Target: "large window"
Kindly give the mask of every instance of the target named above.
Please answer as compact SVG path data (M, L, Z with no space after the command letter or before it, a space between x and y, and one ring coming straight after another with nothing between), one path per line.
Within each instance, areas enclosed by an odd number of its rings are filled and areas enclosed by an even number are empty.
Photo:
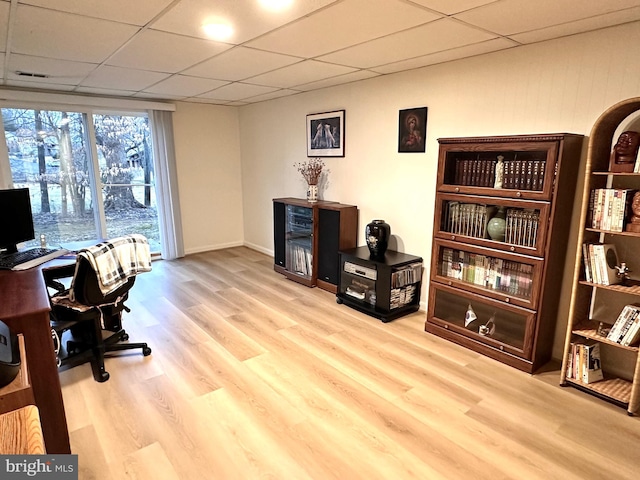
M141 233L149 239L153 252L161 249L156 200L153 152L149 122L146 114L90 114L79 112L9 108L1 109L12 180L15 187L28 187L30 191L37 239L32 244L38 243L41 235L45 235L48 244L55 246L119 236L132 233Z

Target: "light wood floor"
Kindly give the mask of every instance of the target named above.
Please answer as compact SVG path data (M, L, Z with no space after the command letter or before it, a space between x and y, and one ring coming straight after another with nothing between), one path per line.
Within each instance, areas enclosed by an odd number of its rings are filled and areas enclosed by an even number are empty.
M558 370L530 376L424 332L424 311L385 324L335 302L334 294L301 286L274 272L271 258L246 248L235 248L153 263L153 271L138 277L124 322L134 341L147 340L154 351L149 357L131 353L106 361L112 379L102 384L94 382L88 364L60 373L73 453L79 454L80 479L421 479L637 479L640 462L640 420L625 411L570 388L558 387Z

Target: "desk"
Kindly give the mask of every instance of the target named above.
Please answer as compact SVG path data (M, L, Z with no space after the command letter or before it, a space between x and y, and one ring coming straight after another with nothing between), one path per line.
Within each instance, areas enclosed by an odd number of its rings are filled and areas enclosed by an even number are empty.
M49 299L40 267L29 270L17 272L7 271L0 271L0 318L14 333L24 335L26 354L29 361L30 376L35 403L39 410L46 449L48 454L70 454L70 446L66 418L50 328L49 311Z
M0 414L0 430L4 433L0 439L0 453L4 455L41 455L46 453L45 451L37 407L31 405L6 413Z

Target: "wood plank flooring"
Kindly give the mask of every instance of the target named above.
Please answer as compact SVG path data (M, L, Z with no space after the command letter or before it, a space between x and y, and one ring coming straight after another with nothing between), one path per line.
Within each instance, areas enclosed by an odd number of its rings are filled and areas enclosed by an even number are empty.
M559 371L550 369L533 377L424 332L425 312L418 312L386 324L336 303L334 294L301 286L274 272L272 258L246 248L234 248L153 263L153 271L139 276L128 303L132 311L123 319L132 341L148 341L154 353L148 357L129 352L106 360L111 379L101 385L93 380L88 364L60 373L73 453L79 454L80 479L395 479L636 479L640 465L640 418L627 416L625 411L573 389L558 387Z

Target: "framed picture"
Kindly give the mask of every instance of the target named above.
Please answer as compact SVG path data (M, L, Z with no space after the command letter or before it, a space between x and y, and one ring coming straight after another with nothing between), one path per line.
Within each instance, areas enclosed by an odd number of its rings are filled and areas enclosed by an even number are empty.
M398 144L398 152L425 152L426 125L427 119L427 107L421 107L419 108L407 109L399 111Z
M344 132L345 110L340 110L331 112L312 114L307 115L307 157L344 157L344 143L345 137Z

